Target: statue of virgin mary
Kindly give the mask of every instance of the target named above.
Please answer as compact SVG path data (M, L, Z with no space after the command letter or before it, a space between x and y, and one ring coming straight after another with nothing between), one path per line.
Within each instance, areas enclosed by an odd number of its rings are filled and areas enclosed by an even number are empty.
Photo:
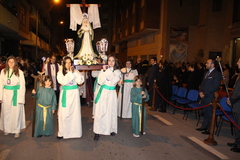
M93 58L99 55L95 44L93 40L94 38L94 32L88 18L88 14L86 13L84 13L81 27L77 32L78 37L76 41L75 51L73 52L77 55L73 58L81 58L83 56L87 55L91 55Z

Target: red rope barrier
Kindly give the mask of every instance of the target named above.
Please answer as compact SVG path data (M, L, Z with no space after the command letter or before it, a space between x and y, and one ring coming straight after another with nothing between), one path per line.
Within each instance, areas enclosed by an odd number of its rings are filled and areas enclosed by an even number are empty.
M186 108L180 107L176 105L175 105L170 102L161 94L157 88L156 89L157 91L160 96L169 104L176 108L184 110L197 110L211 105L211 103L206 105L195 108Z
M224 113L224 114L230 121L238 130L240 130L240 126L237 125L229 116L224 110L222 107L222 105L221 107L219 103L220 110Z
M167 103L176 108L184 110L195 110L203 108L211 105L211 103L206 105L195 108L183 108L173 104L166 99L160 92L157 88L156 89L158 93ZM240 130L240 126L237 125L229 116L222 108L220 105L221 104L218 104L220 108L220 109L224 114L230 121L238 130ZM152 87L149 91L153 89Z
M153 88L153 87L149 89L148 92L150 92Z

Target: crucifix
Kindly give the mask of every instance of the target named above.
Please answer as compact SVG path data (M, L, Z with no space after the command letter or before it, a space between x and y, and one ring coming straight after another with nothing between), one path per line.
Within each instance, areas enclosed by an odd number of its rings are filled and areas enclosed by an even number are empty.
M85 13L86 13L86 8L90 6L90 4L86 4L86 2L87 1L83 0L82 0L81 4L79 4L81 8L82 6L82 12ZM70 7L70 4L66 4L67 7ZM98 7L101 7L101 4L98 4Z

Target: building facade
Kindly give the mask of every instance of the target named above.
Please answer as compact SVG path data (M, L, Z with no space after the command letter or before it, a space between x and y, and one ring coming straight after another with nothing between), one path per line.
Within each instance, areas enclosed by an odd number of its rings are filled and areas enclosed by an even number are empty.
M49 54L51 50L49 45L50 41L51 33L50 29L51 19L49 12L49 5L45 5L49 2L45 0L43 4L39 1L15 0L2 0L0 3L0 56L8 56L12 55L30 59L31 60L35 60Z
M115 52L122 61L125 61L130 58L135 59L140 58L149 60L151 56L156 56L158 60L167 60L173 62L181 61L182 62L204 62L209 58L215 58L219 56L223 58L222 62L224 63L229 62L232 66L240 56L240 2L237 0L161 0L157 1L151 0L118 0L113 3L113 5L116 9L113 14L114 18L112 32L112 42L115 47ZM119 6L126 6L124 7L117 7Z

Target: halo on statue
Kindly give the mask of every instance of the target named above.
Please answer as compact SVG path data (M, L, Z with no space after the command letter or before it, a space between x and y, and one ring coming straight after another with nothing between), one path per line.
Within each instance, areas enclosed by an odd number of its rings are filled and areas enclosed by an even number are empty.
M87 13L83 13L82 15L83 19L88 19L89 17Z

